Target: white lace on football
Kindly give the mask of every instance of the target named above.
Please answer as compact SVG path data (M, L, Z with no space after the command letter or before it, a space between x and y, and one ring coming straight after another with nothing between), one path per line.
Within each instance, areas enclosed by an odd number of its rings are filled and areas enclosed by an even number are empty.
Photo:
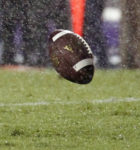
M84 59L80 61L73 66L73 69L77 72L83 68L90 65L93 65L93 59L91 58L87 58L89 59Z
M87 49L88 53L88 54L92 54L92 53L91 49L87 43L80 35L73 33L75 35L81 40Z
M52 38L53 42L54 42L61 37L67 34L72 34L79 38L85 46L87 48L88 54L92 54L91 48L89 46L85 40L79 35L71 31L67 30L61 30L61 29L57 31L62 31L58 33Z

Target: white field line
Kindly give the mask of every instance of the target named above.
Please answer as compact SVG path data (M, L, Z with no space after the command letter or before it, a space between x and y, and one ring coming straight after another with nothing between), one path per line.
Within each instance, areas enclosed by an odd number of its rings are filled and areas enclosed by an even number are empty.
M108 99L102 99L98 100L86 101L75 101L67 102L63 101L49 102L41 101L43 102L35 102L19 103L0 103L0 107L9 107L24 106L41 106L56 105L73 105L84 104L88 103L95 104L112 103L125 102L136 102L140 101L140 98L120 98L122 99L115 98L112 98Z

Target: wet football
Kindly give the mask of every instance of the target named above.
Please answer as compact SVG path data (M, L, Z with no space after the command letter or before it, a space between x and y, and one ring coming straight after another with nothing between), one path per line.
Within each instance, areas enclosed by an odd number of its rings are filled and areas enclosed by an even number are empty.
M65 30L56 30L50 35L49 44L49 54L53 65L56 70L60 75L66 79L75 83L84 84L86 84L93 80L92 79L94 74L94 70L93 55L91 50L89 46L85 40L80 36L79 35L72 32L73 31Z

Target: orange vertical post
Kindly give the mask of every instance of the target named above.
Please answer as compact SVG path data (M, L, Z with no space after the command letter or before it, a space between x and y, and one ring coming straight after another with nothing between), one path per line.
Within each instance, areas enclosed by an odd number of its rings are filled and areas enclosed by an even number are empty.
M85 11L85 6L86 0L70 0L71 10L72 25L73 32L74 32L82 36L83 34L84 17Z

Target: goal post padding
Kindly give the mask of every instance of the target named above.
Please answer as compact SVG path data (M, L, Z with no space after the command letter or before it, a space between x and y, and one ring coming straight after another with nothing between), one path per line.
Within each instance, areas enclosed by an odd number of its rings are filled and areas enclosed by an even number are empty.
M70 0L71 12L72 26L73 32L74 32L82 36L83 34L84 17L85 12L85 8L86 0Z

